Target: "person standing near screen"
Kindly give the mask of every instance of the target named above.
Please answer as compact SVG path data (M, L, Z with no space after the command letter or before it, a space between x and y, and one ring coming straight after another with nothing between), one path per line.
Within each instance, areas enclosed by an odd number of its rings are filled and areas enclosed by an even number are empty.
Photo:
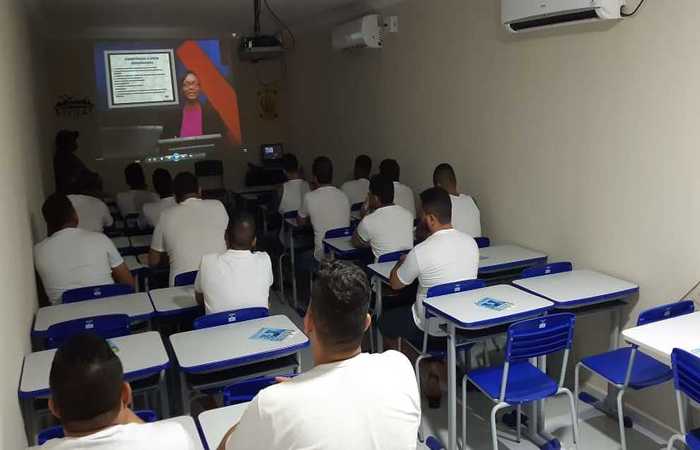
M209 102L203 102L200 100L201 90L200 77L194 72L188 71L182 79L180 84L182 100L181 102L182 108L165 126L163 134L164 138L171 138L178 137L182 138L213 134L224 133L225 129L224 125L218 113L214 110Z

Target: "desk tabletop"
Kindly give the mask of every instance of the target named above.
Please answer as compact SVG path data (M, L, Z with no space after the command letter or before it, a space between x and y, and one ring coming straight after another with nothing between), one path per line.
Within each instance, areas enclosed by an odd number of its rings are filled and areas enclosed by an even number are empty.
M558 309L571 308L620 299L636 293L639 289L637 285L602 273L590 270L574 270L563 272L518 280L513 281L513 284L522 289L548 299L555 303Z
M490 273L519 268L546 262L547 258L546 254L515 245L509 244L503 245L495 245L479 249L480 258L479 263L479 273Z
M263 185L261 186L247 186L238 188L232 192L237 195L247 194L264 193L276 191L280 185Z
M169 366L169 359L162 340L158 332L151 331L115 338L109 340L122 363L126 379L135 379L158 372ZM19 394L24 397L36 397L49 395L49 374L56 349L31 353L25 356L20 383Z
M147 293L141 292L127 295L63 304L59 304L40 308L37 312L32 334L39 335L45 334L51 325L71 320L102 315L117 314L126 314L133 320L147 320L153 315L154 310Z
M129 241L129 238L122 236L118 236L120 237L115 237L111 238L111 239L115 246L118 250L128 249L131 245Z
M638 346L640 350L667 365L671 366L671 353L674 348L679 348L700 356L700 312L693 313L627 329L622 332L623 339L627 342Z
M130 255L126 256L124 256L123 259L129 270L131 272L142 270L146 269L146 266L143 265L136 256Z
M199 307L195 299L194 285L157 289L149 291L149 295L153 304L155 311L157 315L170 315L179 313Z
M543 298L523 291L509 285L497 285L493 286L425 299L424 303L426 310L453 323L459 328L475 330L501 325L541 315L553 307L553 303ZM479 305L478 302L485 299L492 299L508 303L508 306L500 311Z
M203 412L198 416L198 421L202 430L206 443L210 449L216 449L226 433L230 428L238 423L242 417L249 403L238 404L214 409Z
M150 247L152 239L152 235L138 235L134 236L129 236L129 240L131 247L140 248Z
M328 239L324 239L323 242L330 247L336 252L343 254L357 252L363 249L355 247L352 243L352 236L345 236L341 237Z
M390 277L391 272L396 265L398 261L390 261L386 262L369 264L367 267L373 275L378 277L384 281L388 281Z
M169 337L179 365L185 372L193 373L214 371L236 366L244 365L256 362L280 358L295 353L309 345L309 341L302 331L298 329L290 319L282 315L276 315L263 318L174 334ZM292 330L292 334L280 341L272 341L250 338L263 328L271 328Z

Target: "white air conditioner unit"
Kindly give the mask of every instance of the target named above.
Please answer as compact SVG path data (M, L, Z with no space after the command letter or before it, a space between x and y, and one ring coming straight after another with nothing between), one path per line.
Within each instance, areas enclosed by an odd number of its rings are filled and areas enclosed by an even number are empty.
M625 4L625 0L502 0L502 22L508 31L515 33L585 22L599 22L607 20L621 19L621 9Z
M356 20L338 26L333 30L332 37L332 45L335 50L353 48L381 48L383 44L383 37L381 16L376 15L368 15Z

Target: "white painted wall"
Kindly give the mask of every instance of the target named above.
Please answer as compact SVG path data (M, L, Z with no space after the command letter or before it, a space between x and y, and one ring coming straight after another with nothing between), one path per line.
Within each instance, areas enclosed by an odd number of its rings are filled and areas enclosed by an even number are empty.
M433 167L444 160L455 165L463 190L474 195L481 206L485 232L497 241L511 241L550 253L552 261L569 259L579 267L590 267L640 283L641 296L626 320L630 326L641 309L677 299L700 278L700 203L697 199L700 186L700 35L697 28L700 6L696 0L661 0L646 3L637 16L612 26L587 26L513 37L500 26L499 1L430 0L408 0L385 11L400 16L400 33L387 36L384 50L333 53L328 30L301 35L290 65L290 128L292 148L308 162L319 153L333 157L339 176L349 176L354 156L363 151L376 160L394 156L402 164L403 180L418 191L430 185ZM627 396L628 401L673 427L677 427L670 385ZM577 322L576 357L606 349L608 321L589 318Z
M0 172L0 243L0 284L3 288L2 309L0 316L0 362L0 449L22 449L26 443L17 397L17 388L24 354L29 351L29 333L32 316L37 305L32 253L33 242L42 237L45 229L40 213L40 207L43 200L44 184L51 185L51 176L47 173L50 142L49 133L45 133L50 119L50 106L44 100L45 85L41 43L32 35L25 2L21 0L1 0L0 5L0 42L4 43L0 62L0 83L3 99L0 105L0 134L2 141Z

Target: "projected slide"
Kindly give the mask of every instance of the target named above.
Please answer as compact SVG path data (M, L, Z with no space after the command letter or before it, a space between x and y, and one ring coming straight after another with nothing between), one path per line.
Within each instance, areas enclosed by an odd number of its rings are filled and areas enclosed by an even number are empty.
M133 51L110 51L105 51L105 62L107 66L107 80L109 108L137 107L172 105L178 104L178 90L176 84L174 54L173 50Z

